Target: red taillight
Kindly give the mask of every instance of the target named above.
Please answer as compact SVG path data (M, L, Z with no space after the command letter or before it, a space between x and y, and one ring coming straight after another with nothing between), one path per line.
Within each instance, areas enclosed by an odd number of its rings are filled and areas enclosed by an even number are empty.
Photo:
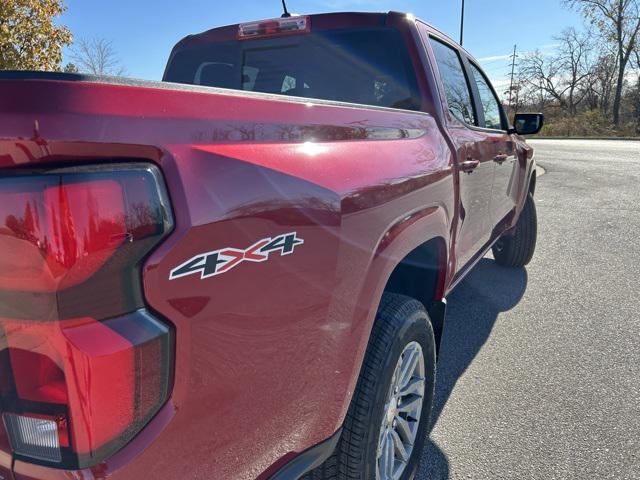
M238 38L242 40L269 36L308 33L311 29L311 18L308 16L294 16L288 17L244 23L239 25Z
M139 267L143 258L171 229L171 218L158 170L148 165L131 164L102 166L86 169L58 169L45 172L15 173L0 178L0 385L4 423L15 455L26 460L67 468L84 468L100 462L126 444L152 417L167 399L171 374L172 329L144 309Z
M64 182L64 177L53 176L35 179L27 183L5 179L0 180L0 219L3 223L0 232L0 290L11 291L54 292L83 282L104 264L124 241L127 231L122 186L114 180L98 180L76 183ZM22 187L30 191L18 190Z

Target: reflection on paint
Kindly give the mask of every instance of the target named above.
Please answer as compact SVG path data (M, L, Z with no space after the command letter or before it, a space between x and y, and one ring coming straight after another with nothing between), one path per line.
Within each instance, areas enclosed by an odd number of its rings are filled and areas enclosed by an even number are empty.
M328 147L313 142L307 141L300 145L299 149L300 153L310 156L315 156L328 151Z

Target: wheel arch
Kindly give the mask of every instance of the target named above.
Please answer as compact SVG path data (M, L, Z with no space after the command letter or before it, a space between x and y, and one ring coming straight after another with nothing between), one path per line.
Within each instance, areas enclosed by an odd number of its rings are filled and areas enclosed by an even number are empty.
M446 304L443 297L452 274L450 253L451 243L448 212L452 210L446 205L436 205L424 207L408 214L404 214L382 231L372 251L367 270L355 300L349 300L355 309L352 323L355 327L350 334L353 354L348 365L349 384L336 428L342 426L354 390L361 371L365 352L371 338L381 301L385 293L390 292L412 296L422 302L429 314L436 339L436 349L438 349L442 334ZM420 289L421 281L427 284L427 288Z
M438 353L442 337L446 303L443 298L447 266L447 256L446 241L441 237L434 237L419 245L404 256L397 264L386 281L383 293L394 293L404 295L415 299L421 302L429 314L434 332L436 344L436 351Z

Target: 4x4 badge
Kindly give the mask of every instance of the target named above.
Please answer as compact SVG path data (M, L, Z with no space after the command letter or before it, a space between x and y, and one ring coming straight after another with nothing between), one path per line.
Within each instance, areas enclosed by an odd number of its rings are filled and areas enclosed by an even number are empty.
M226 273L243 262L263 262L268 260L271 253L279 252L281 256L292 254L295 247L304 243L303 239L298 237L296 232L262 239L245 250L233 248L225 248L197 255L170 271L170 280L199 273L202 279Z

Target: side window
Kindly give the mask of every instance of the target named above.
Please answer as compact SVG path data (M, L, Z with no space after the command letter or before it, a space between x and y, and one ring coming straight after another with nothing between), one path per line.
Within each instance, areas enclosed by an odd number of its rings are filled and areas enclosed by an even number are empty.
M449 108L452 114L460 120L470 125L477 125L477 123L467 79L459 56L456 50L431 37L430 43L434 53L444 88Z
M471 64L474 78L477 85L484 114L486 128L500 130L504 129L502 122L500 105L489 82L481 71L473 64Z

